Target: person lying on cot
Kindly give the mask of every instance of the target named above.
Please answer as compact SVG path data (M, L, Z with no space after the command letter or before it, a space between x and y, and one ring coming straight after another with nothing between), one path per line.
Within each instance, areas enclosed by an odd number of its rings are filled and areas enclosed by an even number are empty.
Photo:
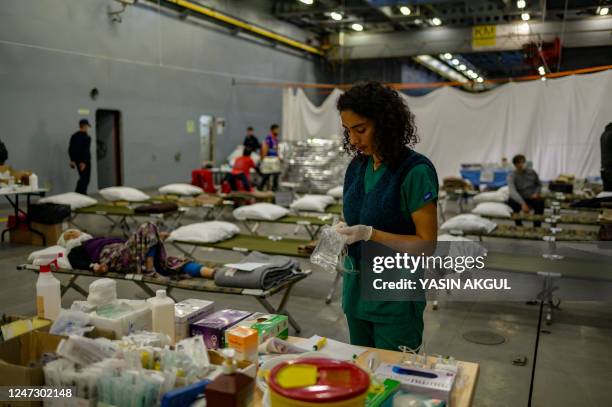
M213 278L214 269L208 268L197 262L173 256L167 256L163 241L168 236L160 233L156 225L148 222L141 225L127 240L115 237L94 237L76 229L69 229L62 233L57 244L67 249L67 256L72 268L90 270L101 274L109 271L122 272L128 270L135 270L140 273L145 274L166 276L183 273L193 277Z

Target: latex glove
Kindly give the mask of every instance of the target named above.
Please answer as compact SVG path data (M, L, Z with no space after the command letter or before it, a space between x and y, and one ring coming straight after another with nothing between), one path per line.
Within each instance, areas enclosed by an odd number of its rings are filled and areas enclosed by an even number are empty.
M367 241L371 238L373 231L373 227L365 225L361 225L347 226L345 223L341 222L335 225L335 230L346 237L348 245L361 241Z

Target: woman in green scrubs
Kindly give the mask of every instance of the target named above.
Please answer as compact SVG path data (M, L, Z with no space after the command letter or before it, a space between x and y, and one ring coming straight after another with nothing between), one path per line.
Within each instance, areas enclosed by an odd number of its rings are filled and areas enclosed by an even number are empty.
M337 105L344 130L344 150L354 158L347 169L344 184L343 209L346 222L338 225L335 230L346 236L349 247L349 255L346 260L345 269L357 268L358 273L344 272L342 305L348 322L351 344L394 350L402 345L416 350L421 344L424 326L423 321L424 299L396 301L377 301L361 299L360 273L374 273L361 263L362 251L368 241L379 243L397 252L419 255L431 253L437 239L437 209L438 181L434 166L427 158L411 149L418 141L413 115L398 92L377 83L365 83L354 86L338 98Z

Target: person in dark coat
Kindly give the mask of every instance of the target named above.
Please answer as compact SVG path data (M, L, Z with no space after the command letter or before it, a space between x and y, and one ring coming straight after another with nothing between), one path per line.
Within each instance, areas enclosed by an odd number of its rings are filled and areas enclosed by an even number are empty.
M4 143L0 140L0 165L4 165L8 158L8 152Z
M91 173L91 155L90 150L91 142L91 138L88 133L88 130L91 126L87 119L81 119L79 122L79 130L71 136L69 147L70 167L77 170L79 175L79 179L76 186L75 192L86 195Z

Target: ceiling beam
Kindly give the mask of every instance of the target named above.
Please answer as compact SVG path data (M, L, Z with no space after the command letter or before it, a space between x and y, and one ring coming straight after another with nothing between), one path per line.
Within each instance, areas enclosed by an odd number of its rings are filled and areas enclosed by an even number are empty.
M333 59L359 59L412 56L422 54L438 54L446 52L457 53L465 53L481 51L504 51L521 49L523 44L539 41L550 41L560 36L563 30L563 47L612 46L612 18L593 18L583 20L566 22L564 30L561 22L545 22L529 21L529 31L525 31L526 26L520 23L506 24L500 24L496 26L497 33L495 46L476 49L472 47L472 28L436 27L427 28L406 32L384 33L345 33L342 40L342 47L336 47L336 51L329 56ZM339 45L339 37L335 36L333 43Z

